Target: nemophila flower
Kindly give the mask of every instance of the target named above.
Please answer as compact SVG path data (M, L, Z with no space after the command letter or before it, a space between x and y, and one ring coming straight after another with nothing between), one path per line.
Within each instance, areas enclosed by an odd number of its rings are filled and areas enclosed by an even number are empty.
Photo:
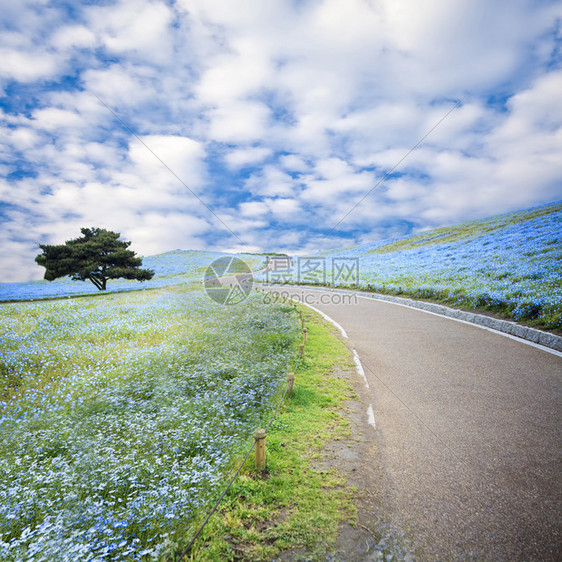
M213 304L200 292L188 290L107 295L100 307L97 299L11 304L0 307L0 318L8 336L0 341L0 354L9 358L17 388L2 381L9 397L0 403L0 559L21 560L33 554L36 560L137 560L149 553L159 553L164 539L185 531L193 515L217 496L233 451L244 441L267 411L268 402L282 383L299 332L293 317L252 297L243 306L227 308ZM26 342L22 348L14 345L15 340Z
M142 283L141 289L151 289L186 283L198 282L203 278L205 270L215 260L228 254L216 252L190 251L178 251L153 256L143 258L143 267L155 270L155 276L150 280ZM96 294L97 290L92 284L73 281L68 277L51 282L45 281L37 281L25 283L0 283L0 301L11 301L52 298L76 295ZM135 291L139 290L138 282L121 279L110 283L107 288L107 292ZM251 268L256 270L260 268L264 261L263 257L258 255L240 254L239 257L247 263Z
M378 253L380 247L390 245L393 240L367 244L323 253L327 280L333 279L333 258L359 258L359 275L357 286L368 290L407 295L417 298L432 298L449 299L455 306L500 308L519 320L542 319L546 325L556 328L562 311L562 210L556 210L542 216L518 222L518 214L511 215L512 224L508 224L505 217L489 219L472 232L451 241L447 241L447 233L434 236L419 247L400 247L394 251ZM293 282L300 282L298 267L294 267L291 272ZM350 282L336 277L335 286L348 286Z

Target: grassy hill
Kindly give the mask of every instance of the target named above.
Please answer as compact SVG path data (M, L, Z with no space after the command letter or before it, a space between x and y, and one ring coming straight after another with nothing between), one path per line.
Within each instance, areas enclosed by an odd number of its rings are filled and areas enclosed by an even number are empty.
M109 281L107 292L136 290L150 288L155 288L202 280L208 266L215 260L221 257L231 255L226 253L188 250L177 250L143 258L143 267L154 270L155 274L152 280L140 283L136 281L122 279ZM72 281L69 277L50 282L41 280L37 281L18 283L0 283L0 301L34 300L44 298L53 298L74 295L96 294L98 290L89 282ZM243 260L254 270L259 269L265 262L265 256L257 254L236 254L239 258Z
M505 317L551 330L562 330L562 200L547 205L441 228L401 238L336 249L309 258L297 257L290 272L282 272L277 281L352 287L371 291L437 301L458 307L493 311ZM154 278L146 282L115 280L107 284L109 292L161 287L202 280L207 266L226 253L176 250L143 259L143 266L156 270ZM13 301L98 293L92 284L62 279L53 282L39 281L24 283L0 283L0 301ZM260 269L266 258L266 254L239 254L254 271ZM342 264L346 267L357 266L355 275L343 275Z
M376 242L325 252L316 257L324 258L316 276L313 270L297 266L306 262L306 258L297 258L291 276L293 282L317 283L338 286L349 286L371 291L437 301L464 308L490 310L509 318L549 329L562 330L562 200L551 204L447 227L443 227L403 238ZM338 266L351 259L358 260L358 275L346 278L338 273Z
M97 297L5 303L0 306L0 498L0 560L20 560L35 554L41 559L164 559L177 545L183 545L222 488L234 463L256 427L263 426L277 403L301 337L299 318L291 307L266 303L256 292L240 305L222 306L205 296L199 283L211 262L225 254L179 250L145 258L144 264L157 272L150 282L112 281L108 292L100 295L92 284L69 281L0 284L0 300L42 299L91 292ZM334 250L307 260L321 267L299 268L308 258L296 258L290 281L339 285L444 302L457 306L494 310L512 318L556 330L562 329L562 201L552 204L392 240ZM299 390L286 410L297 416L290 424L286 416L271 427L268 488L257 487L262 481L245 472L226 501L233 511L220 511L199 552L212 547L220 560L239 536L272 553L296 543L313 545L328 517L334 526L340 484L309 468L317 453L319 429L310 422L321 419L325 438L333 432L335 396L343 396L341 386L325 394L328 383L323 376L336 361L335 344L313 322ZM255 271L261 268L265 255L240 255ZM341 275L341 263L358 264L355 278ZM294 456L295 444L312 455L306 462ZM308 444L295 428L315 438ZM311 361L324 362L317 375ZM255 530L263 526L264 541ZM133 291L145 287L159 289L151 291Z
M184 284L152 290L102 294L83 298L3 303L0 309L0 559L5 561L32 560L157 560L169 543L193 536L192 527L224 488L235 455L246 445L257 427L263 427L280 398L289 365L294 365L301 334L298 316L291 307L265 303L256 292L240 305L222 306L209 299L199 286Z

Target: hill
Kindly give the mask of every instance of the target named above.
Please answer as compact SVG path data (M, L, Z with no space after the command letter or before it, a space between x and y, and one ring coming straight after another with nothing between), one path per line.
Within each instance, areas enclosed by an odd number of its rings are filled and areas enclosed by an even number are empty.
M314 257L320 264L315 276L313 268L298 266L310 258L295 258L290 278L292 282L333 285L359 288L370 291L437 301L459 307L494 311L504 316L548 329L562 330L562 200L550 204L452 226L439 228L411 236L327 251ZM357 274L345 277L340 270L342 264L354 265L344 260L356 260Z
M143 258L143 267L154 270L155 274L151 281L140 282L121 279L109 282L107 292L126 291L161 287L189 282L194 282L203 279L205 271L212 262L220 257L232 255L227 253L189 250L177 250ZM75 295L95 294L99 292L91 283L74 281L69 278L64 278L50 282L45 280L19 283L0 283L0 301L11 301L61 297ZM239 258L243 260L253 269L258 270L265 261L265 256L257 254L236 254Z

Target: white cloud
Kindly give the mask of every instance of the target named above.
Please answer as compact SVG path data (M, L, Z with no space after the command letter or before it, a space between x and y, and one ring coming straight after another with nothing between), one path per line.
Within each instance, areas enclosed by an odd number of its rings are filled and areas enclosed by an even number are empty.
M303 218L301 215L302 211L301 205L296 199L286 198L275 198L266 200L266 203L273 215L279 219L288 221L289 222L301 222Z
M252 147L250 148L242 148L234 150L225 155L225 160L230 167L235 169L244 167L255 164L262 161L273 153L270 148L260 147Z
M295 191L299 190L299 185L290 175L272 165L268 165L256 173L252 174L244 186L256 196L283 196L292 195Z
M305 161L300 157L294 154L289 154L281 157L280 162L283 168L288 171L293 172L302 172L306 171L310 168Z
M21 242L14 238L15 233L12 231L5 231L0 234L0 262L2 269L2 274L0 278L2 283L18 282L30 280L37 280L43 278L44 270L35 264L33 260L34 256L40 253L38 245L31 242Z
M342 237L310 236L306 231L334 225L462 98L462 102L397 169L398 174L375 189L341 224L358 240L399 233L405 222L419 228L496 213L561 198L562 76L554 56L562 9L558 2L459 0L380 0L322 0L306 2L205 0L120 0L100 5L79 5L72 13L50 2L9 2L3 11L11 26L0 35L0 87L12 92L0 116L0 170L11 179L0 186L4 250L0 263L28 271L5 252L21 251L32 261L31 249L38 240L58 241L75 235L85 223L123 230L145 254L174 248L231 247L237 243L195 197L131 134L132 130L244 240L240 247L306 251L350 242ZM217 154L227 166L214 170Z
M74 127L79 127L82 123L80 116L75 112L52 107L47 108L34 111L32 117L36 121L37 127L49 131L57 130L61 128Z
M92 31L83 25L69 25L56 31L52 39L52 45L60 49L67 49L75 47L82 48L93 47L96 43L96 36Z
M28 150L35 146L39 141L39 135L31 128L22 127L17 129L12 129L4 128L2 131L2 136L4 137L4 141L18 151Z
M553 71L538 78L531 87L518 93L510 99L508 105L510 112L508 117L501 126L496 129L490 137L498 146L507 144L510 150L519 142L526 143L530 134L535 138L537 134L548 139L562 128L562 104L560 104L560 95L562 91L562 71Z
M217 216L220 221L216 220L214 222L215 226L218 231L225 231L225 225L236 235L237 239L243 243L249 243L256 234L256 233L268 225L268 221L255 215L251 216L244 216L234 211L218 213ZM259 234L257 236L259 239Z
M260 201L251 201L240 204L240 212L242 216L247 217L259 217L267 213L269 209L267 205Z
M169 135L145 135L138 140L134 139L131 143L129 149L129 157L137 168L139 176L149 183L155 186L160 182L167 183L173 182L180 185L181 190L185 190L184 186L170 173L170 169L186 184L192 189L199 187L202 183L205 171L203 161L205 153L203 146L199 142L189 138Z
M333 204L334 198L340 197L351 192L366 192L374 183L374 178L373 173L354 170L348 163L338 158L331 158L317 161L315 175L303 176L303 182L306 186L302 196L306 201L317 203L323 202Z
M218 58L211 68L205 72L195 90L202 102L213 105L228 104L243 99L252 94L258 92L270 82L272 77L272 64L263 51L260 44L247 40L239 40L235 42L236 52Z
M123 105L140 103L146 100L151 96L153 88L154 71L148 67L118 64L114 64L103 70L87 70L82 74L82 78L88 91L100 98L102 102L114 110Z
M525 51L552 20L550 8L546 4L541 7L525 1L513 2L499 1L491 3L484 1L473 2L463 1L432 0L422 3L411 0L403 0L399 2L384 2L384 11L387 22L388 44L391 48L396 70L409 84L414 91L431 94L437 91L450 90L461 92L466 89L475 90L489 87L508 80L519 80L515 74Z
M210 230L211 226L208 221L179 212L169 213L148 213L139 218L130 221L127 227L125 236L134 241L133 250L138 250L143 255L151 255L175 249L203 249L199 235Z
M169 25L172 20L172 12L165 3L140 0L122 0L112 5L91 7L88 12L89 25L100 37L102 42L110 52L127 55L156 63L166 62L172 55L172 50L170 42Z
M23 52L5 48L0 48L0 77L11 79L26 83L32 82L42 78L47 78L53 76L59 69L59 62L57 57L49 54L37 52Z
M241 143L256 141L265 137L267 124L270 112L266 105L259 102L236 102L228 105L223 104L219 107L208 112L208 116L210 121L209 132L210 137L214 140L228 143L235 142Z

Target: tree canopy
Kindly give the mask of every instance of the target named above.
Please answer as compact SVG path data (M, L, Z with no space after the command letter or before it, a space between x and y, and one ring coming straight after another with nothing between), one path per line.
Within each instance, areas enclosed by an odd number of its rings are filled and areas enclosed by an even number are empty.
M151 279L155 273L150 269L140 269L143 260L128 248L132 242L119 240L120 234L115 232L100 228L81 228L82 236L68 241L60 245L38 245L43 252L34 259L39 265L46 268L44 279L51 281L61 277L70 276L73 280L90 281L100 290L105 290L108 279L122 278L143 281Z

